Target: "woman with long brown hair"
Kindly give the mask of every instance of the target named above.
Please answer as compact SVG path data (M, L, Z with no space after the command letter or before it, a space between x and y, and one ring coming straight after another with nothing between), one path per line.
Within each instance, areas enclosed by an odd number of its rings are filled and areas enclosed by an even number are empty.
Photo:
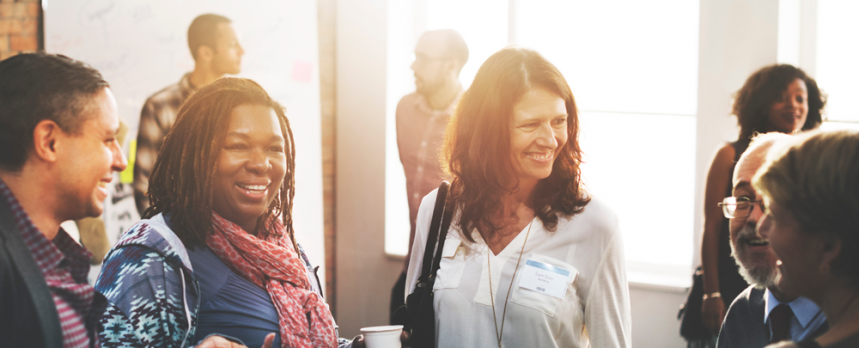
M101 320L100 340L103 347L187 347L215 335L232 337L253 347L267 345L290 347L337 347L335 323L322 298L318 281L307 258L296 240L292 225L292 210L295 191L295 146L291 130L283 108L256 83L248 79L222 78L197 91L181 107L176 123L166 138L154 167L148 193L151 205L145 212L142 220L125 233L107 257L95 288L108 298L109 305Z
M536 52L518 48L506 48L492 55L480 68L471 87L465 92L448 127L443 154L445 168L452 178L447 204L454 209L454 216L447 236L434 286L434 307L436 315L436 342L439 347L461 346L474 347L629 347L631 342L629 300L621 238L616 215L603 203L586 192L580 174L581 152L578 142L579 125L574 97L566 81L557 68ZM412 292L419 276L436 194L432 192L424 198L418 215L416 236L412 251L407 280L408 293Z

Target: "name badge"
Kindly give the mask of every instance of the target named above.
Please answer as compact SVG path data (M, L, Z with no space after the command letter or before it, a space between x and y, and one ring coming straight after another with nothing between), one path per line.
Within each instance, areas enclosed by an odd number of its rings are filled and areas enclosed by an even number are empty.
M540 293L562 299L564 298L571 274L570 270L563 269L550 264L528 259L525 264L519 286Z

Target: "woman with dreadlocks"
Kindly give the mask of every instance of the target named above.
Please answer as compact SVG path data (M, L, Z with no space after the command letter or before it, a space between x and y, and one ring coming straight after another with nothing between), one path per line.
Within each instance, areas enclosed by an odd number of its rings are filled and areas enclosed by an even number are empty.
M222 78L203 88L190 97L181 108L175 125L165 139L152 173L148 193L151 205L144 213L143 219L124 234L108 255L95 287L108 298L109 306L101 318L100 342L105 347L184 347L199 343L229 343L225 337L256 347L337 347L335 323L323 300L317 278L293 231L292 211L295 188L295 149L293 135L283 109L256 83L248 79Z

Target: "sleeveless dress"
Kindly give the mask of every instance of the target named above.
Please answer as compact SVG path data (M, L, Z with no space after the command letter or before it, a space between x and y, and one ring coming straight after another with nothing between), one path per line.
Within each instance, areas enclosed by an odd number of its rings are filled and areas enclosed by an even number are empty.
M730 220L723 217L723 219L719 235L718 269L719 289L721 298L727 309L736 297L749 286L749 285L739 273L739 268L735 260L731 255L730 226ZM724 197L730 197L733 193L733 186L731 182L735 166L740 157L749 145L750 139L743 139L729 144L735 149L734 166L731 167L729 179L729 186Z

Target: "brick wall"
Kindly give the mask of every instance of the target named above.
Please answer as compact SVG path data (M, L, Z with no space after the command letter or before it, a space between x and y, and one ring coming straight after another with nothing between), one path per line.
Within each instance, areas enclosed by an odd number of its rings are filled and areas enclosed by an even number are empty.
M21 53L34 52L42 47L41 18L42 14L40 1L36 0L0 0L0 60Z

